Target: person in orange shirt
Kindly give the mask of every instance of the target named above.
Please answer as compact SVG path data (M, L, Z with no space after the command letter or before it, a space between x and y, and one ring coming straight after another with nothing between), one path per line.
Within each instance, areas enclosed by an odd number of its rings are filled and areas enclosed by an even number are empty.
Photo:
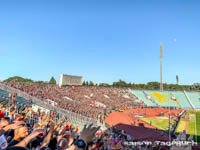
M76 127L76 133L80 132L79 131L79 129L77 125Z

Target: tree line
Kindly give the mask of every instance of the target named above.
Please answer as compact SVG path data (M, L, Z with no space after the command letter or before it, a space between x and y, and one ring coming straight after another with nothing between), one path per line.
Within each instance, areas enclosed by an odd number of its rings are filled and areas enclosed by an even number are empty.
M108 87L125 88L128 88L138 90L160 90L160 83L158 82L149 82L145 84L128 83L122 80L120 80L116 82L111 83L113 84L104 83L96 84L91 81L85 81L83 82L83 86L91 86ZM200 91L200 83L196 83L192 85L186 85L170 84L164 83L163 86L164 90L177 91L184 91L182 90L191 91Z
M15 77L11 77L3 81L6 82L10 82L14 81L28 84L36 83L41 84L56 84L56 81L54 77L52 76L49 82L47 81L35 81L31 79L25 78L18 76L13 76Z
M145 84L129 83L126 82L122 80L118 80L120 81L113 82L112 84L104 83L98 83L100 84L95 83L92 81L83 81L82 86L88 86L103 87L107 87L124 88L128 88L138 90L159 90L160 88L160 83L158 82L149 82ZM184 85L172 84L164 83L163 86L164 90L177 91L184 91L182 90L191 91L200 91L200 83L196 83L192 85ZM16 82L31 83L48 84L56 84L56 81L53 75L49 81L34 81L34 80L21 77L17 76L13 76L15 77L11 77L3 81L5 82L18 81Z

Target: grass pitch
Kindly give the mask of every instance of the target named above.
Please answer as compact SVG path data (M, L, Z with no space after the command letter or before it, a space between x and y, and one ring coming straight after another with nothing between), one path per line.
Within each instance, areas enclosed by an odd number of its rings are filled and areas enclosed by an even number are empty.
M176 132L179 133L183 132L184 129L185 131L186 125L186 121L184 120L180 120L180 121L177 128Z
M199 144L200 142L200 112L198 111L187 111L185 115L185 118L188 119L189 119L189 123L187 132L188 136L191 134L195 137L193 139L194 141L198 141ZM179 124L176 132L179 133L183 131L184 129L185 131L184 124L186 124L186 121L182 119L181 120ZM195 124L196 122L196 126Z
M161 117L163 118L158 117L156 118L141 118L141 120L149 124L150 124L151 121L151 125L159 129L164 130L168 130L169 128L169 120L170 119L166 118ZM174 122L174 120L171 120L170 126L171 128Z
M200 142L200 111L187 111L185 115L185 119L189 119L189 123L187 133L188 135L192 134L194 137L194 141L198 141L199 144ZM157 128L158 129L167 131L169 127L169 120L170 119L161 117L157 117L155 118L141 118L141 120L149 124L150 124L151 121L151 125ZM178 125L176 132L177 134L183 132L183 130L186 130L186 121L183 119L181 119ZM173 123L174 125L174 120L171 120L171 122L170 126L172 127ZM195 124L196 121L196 126Z

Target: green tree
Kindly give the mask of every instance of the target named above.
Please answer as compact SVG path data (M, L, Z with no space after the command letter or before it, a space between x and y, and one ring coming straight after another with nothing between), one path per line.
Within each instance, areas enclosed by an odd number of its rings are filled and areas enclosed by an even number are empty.
M160 83L158 82L148 82L146 86L148 90L149 89L154 90L159 90L160 86Z
M40 84L49 84L49 82L47 81L42 81L38 80L40 81L35 81L35 83Z
M128 87L128 84L124 81L120 79L119 81L115 82L113 82L112 86L115 87Z
M49 84L56 84L56 81L54 77L52 76L49 82Z
M94 84L91 80L89 83L89 86L94 86Z
M11 77L3 81L6 82L13 82L11 81L17 82L30 83L34 83L34 81L30 79L25 78L18 76L13 76L15 77Z
M106 83L99 83L99 87L110 87L110 85Z

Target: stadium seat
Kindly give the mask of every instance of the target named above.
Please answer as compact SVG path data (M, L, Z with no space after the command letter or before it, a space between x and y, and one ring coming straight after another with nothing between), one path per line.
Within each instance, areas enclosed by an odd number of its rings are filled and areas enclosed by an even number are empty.
M185 96L184 92L176 91L178 92L172 92L173 95L177 98L179 102L182 107L183 108L187 108L191 109L192 108L188 101L186 96Z
M196 109L200 109L200 93L194 92L186 92L186 93L191 101L195 107Z
M146 105L147 104L149 106L155 106L155 104L154 103L147 99L146 98L143 92L138 90L132 90L132 93L136 95L140 101L144 101Z

